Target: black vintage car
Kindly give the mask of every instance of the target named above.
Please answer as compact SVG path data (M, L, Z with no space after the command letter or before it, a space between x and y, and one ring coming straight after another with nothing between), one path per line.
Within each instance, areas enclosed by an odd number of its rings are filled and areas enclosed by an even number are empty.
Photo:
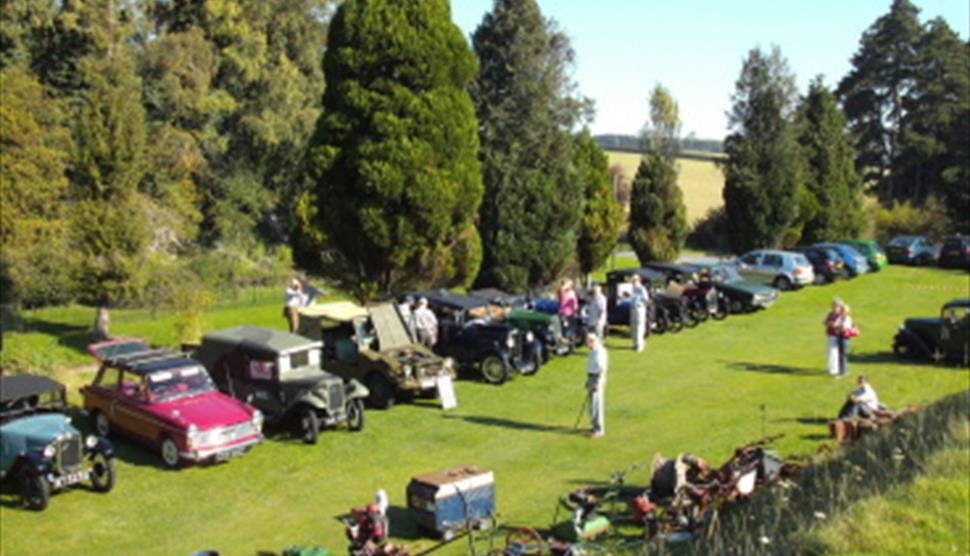
M957 235L946 238L941 248L938 261L938 265L943 268L959 268L970 270L970 237L963 235Z
M535 299L522 295L509 294L493 288L470 291L471 296L485 299L508 310L504 317L505 321L524 332L531 332L542 344L542 360L547 362L551 355L564 355L571 352L581 343L585 333L585 328L579 318L571 319L567 322L560 318L557 312L549 312L536 309L534 305Z
M440 289L409 294L413 299L426 298L428 306L436 315L439 329L434 351L441 355L453 358L460 367L477 369L485 381L494 384L502 384L513 374L531 374L537 372L542 362L542 345L532 332L524 332L503 320L507 310L484 299Z
M645 264L645 267L659 272L665 275L667 283L667 287L664 294L670 297L682 297L687 306L687 313L684 324L689 327L705 321L710 317L720 321L728 316L727 300L723 293L719 291L711 283L702 281L700 269L696 265L685 263L651 262Z
M942 306L940 317L909 318L901 325L894 339L893 352L901 357L930 359L936 363L943 363L949 361L970 365L970 298L952 300Z
M84 436L71 423L71 419L63 413L67 408L65 386L47 377L32 375L0 376L0 480L16 481L25 507L35 510L44 510L48 505L51 492L88 481L95 492L108 492L113 488L115 481L114 448L108 439L93 435Z
M651 292L651 302L648 308L650 325L646 334L655 333L661 334L668 331L673 333L680 332L690 319L689 327L697 324L690 315L684 297L665 294L664 289L668 281L666 274L647 268L628 268L614 270L607 273L604 291L607 298L608 325L630 325L630 305L629 300L632 286L629 281L635 275L639 276L642 283Z

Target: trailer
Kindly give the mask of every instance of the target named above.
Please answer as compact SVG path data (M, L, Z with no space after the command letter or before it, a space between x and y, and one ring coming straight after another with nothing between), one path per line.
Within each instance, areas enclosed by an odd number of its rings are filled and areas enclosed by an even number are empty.
M414 513L419 529L446 540L451 540L457 532L466 531L470 529L487 529L494 525L496 512L494 478L494 472L471 465L416 476L412 478L406 489L407 507Z

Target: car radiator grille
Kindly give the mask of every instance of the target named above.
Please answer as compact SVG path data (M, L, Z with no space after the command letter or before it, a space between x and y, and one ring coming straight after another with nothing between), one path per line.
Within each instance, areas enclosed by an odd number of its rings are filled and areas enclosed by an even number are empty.
M344 387L342 383L338 383L329 385L329 404L333 411L338 411L343 409L344 405Z
M83 449L80 435L72 435L58 441L57 447L56 464L58 471L62 473L72 471L80 465L83 457Z
M243 423L206 431L199 436L199 440L195 442L195 446L199 447L223 445L252 435L258 433L253 423L248 421Z

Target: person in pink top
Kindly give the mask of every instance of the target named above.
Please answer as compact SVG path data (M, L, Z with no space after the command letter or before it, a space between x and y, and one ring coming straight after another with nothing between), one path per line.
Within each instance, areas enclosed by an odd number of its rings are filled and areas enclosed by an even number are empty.
M565 279L560 288L558 294L559 305L558 312L564 331L570 335L574 329L575 320L578 312L578 298L571 279Z

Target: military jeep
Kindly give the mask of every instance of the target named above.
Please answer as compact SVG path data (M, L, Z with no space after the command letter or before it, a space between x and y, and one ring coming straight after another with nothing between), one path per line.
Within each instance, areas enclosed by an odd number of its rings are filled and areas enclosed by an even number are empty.
M0 376L0 480L16 481L23 503L27 508L40 511L48 507L51 490L59 490L89 480L93 491L109 492L115 484L114 448L107 439L92 435L85 437L71 424L71 419L62 413L66 408L66 393L64 385L44 376L26 375Z
M453 360L439 356L424 346L417 343L395 304L385 302L363 307L347 301L342 301L300 308L300 334L323 342L323 368L346 379L362 380L370 392L369 399L372 406L385 409L393 406L400 394L417 394L436 397L438 378L446 375L454 379Z
M335 375L321 369L322 342L286 332L251 326L240 326L206 334L193 356L205 366L219 388L234 398L242 400L261 410L268 422L295 425L306 443L315 444L322 426L331 428L344 422L352 432L362 430L364 426L364 400L368 395L368 389L354 379L346 381Z

